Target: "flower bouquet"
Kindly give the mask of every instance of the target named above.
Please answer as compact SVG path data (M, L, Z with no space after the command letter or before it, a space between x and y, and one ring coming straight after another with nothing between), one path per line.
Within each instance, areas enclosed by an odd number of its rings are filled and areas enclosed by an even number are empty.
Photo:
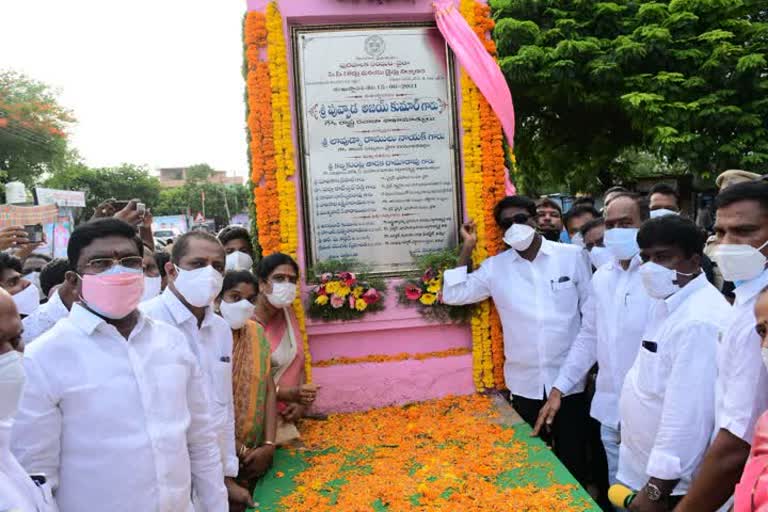
M316 277L310 296L311 302L309 312L310 317L329 321L359 319L367 313L382 310L384 306L384 299L386 287L383 280L370 277L364 272L353 272L348 269L356 269L361 268L360 264L352 260L330 260L317 264L312 273Z
M426 320L442 323L467 323L471 316L471 306L451 306L442 302L443 271L456 267L458 258L456 250L450 249L414 257L418 271L418 277L406 279L398 288L398 303L419 308L421 314Z

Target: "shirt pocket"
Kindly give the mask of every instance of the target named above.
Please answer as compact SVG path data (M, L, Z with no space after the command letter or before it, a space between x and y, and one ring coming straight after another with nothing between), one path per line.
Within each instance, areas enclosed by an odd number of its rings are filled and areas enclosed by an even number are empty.
M636 365L638 366L637 381L638 389L642 392L649 395L659 395L661 391L661 358L658 352L654 352L642 345L638 352Z
M212 370L213 390L213 397L215 402L221 406L225 406L232 401L232 365L228 362L216 361L213 366Z
M569 316L574 312L578 305L578 291L573 281L569 279L569 280L560 282L556 280L550 282L552 293L558 312L565 314Z

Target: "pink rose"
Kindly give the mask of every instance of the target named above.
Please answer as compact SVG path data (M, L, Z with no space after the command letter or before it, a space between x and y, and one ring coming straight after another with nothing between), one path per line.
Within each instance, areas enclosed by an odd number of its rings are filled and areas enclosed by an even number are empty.
M323 284L327 283L333 277L331 273L323 273L320 279Z
M348 304L350 309L354 309L355 307L355 303L356 299L353 294L350 294L348 297Z
M404 291L407 299L413 301L419 300L422 294L422 290L414 284L409 283L405 285Z
M346 286L351 287L356 283L356 277L354 273L348 272L342 272L339 274L339 278Z
M369 305L377 303L380 300L381 296L375 288L371 288L362 295L362 299Z
M330 302L332 307L336 309L338 309L342 307L345 303L345 299L335 294L331 296Z

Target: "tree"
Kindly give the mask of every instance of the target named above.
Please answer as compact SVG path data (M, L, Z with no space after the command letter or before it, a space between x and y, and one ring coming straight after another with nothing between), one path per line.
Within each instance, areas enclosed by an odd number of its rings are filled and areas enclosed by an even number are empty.
M43 183L45 187L68 190L77 190L86 192L86 207L82 213L82 218L89 218L98 204L107 199L127 200L138 198L149 208L158 203L160 195L160 184L158 179L150 175L148 170L144 167L130 164L123 164L117 167L105 168L90 168L78 161L57 172Z
M74 120L69 111L60 106L53 91L45 84L13 71L1 71L0 76L0 183L17 180L31 187L45 172L50 172L64 164L68 155L66 129Z
M197 164L188 167L186 173L186 181L189 183L193 183L202 182L206 181L209 177L213 175L214 169L209 165L205 163Z
M690 171L706 178L725 168L736 167L765 172L768 167L768 69L768 26L760 0L668 0L559 2L552 0L490 0L497 23L493 34L499 48L500 64L512 88L518 117L516 148L524 189L534 190L564 183L574 190L594 190L605 187L629 171L617 157L626 149L644 149L663 160L684 162Z
M193 216L203 212L203 195L205 199L205 216L209 219L214 219L217 225L222 226L228 224L231 216L243 212L247 211L248 206L251 195L247 187L243 185L228 185L209 183L186 183L185 186L161 190L157 204L152 211L157 215L167 215L180 214L189 212Z

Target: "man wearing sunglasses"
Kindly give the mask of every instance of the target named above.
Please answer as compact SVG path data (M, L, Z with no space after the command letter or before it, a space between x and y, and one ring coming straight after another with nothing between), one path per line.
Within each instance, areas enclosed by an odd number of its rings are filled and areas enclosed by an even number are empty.
M472 219L461 228L463 246L460 254L459 267L445 272L443 296L444 303L457 305L475 303L492 297L501 319L504 338L505 363L504 367L505 381L511 395L512 404L525 421L533 427L581 325L581 312L588 294L590 270L585 253L580 247L545 240L536 230L536 205L531 199L521 196L505 197L495 208L494 217L502 232L504 241L510 249L488 259L472 272L468 268L477 239L477 231ZM584 483L587 475L586 450L588 423L586 399L584 394L585 378L581 377L563 398L559 414L543 435L545 440L553 442L555 453L576 478Z
M53 487L60 512L167 510L192 511L192 484L208 512L227 510L227 496L216 436L209 413L203 374L182 333L167 324L154 321L137 310L144 286L142 245L133 226L112 217L83 224L73 231L67 250L71 269L66 276L80 298L67 317L35 341L25 352L26 387L13 430L12 450L28 474L44 473Z

